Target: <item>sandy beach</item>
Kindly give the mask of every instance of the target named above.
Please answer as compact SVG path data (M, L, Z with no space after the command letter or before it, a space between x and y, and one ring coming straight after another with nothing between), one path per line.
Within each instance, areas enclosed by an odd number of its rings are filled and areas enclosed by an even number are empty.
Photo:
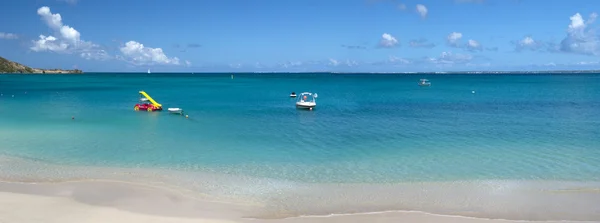
M121 222L126 223L145 222L161 223L176 222L206 222L214 223L237 222L256 222L260 223L277 222L287 223L302 222L321 222L325 223L350 222L439 222L444 223L463 222L472 223L519 222L523 221L495 220L429 214L421 212L397 212L320 216L316 217L306 217L262 219L254 219L249 217L260 211L262 206L254 204L244 204L222 203L195 199L167 189L120 182L90 181L81 182L49 183L14 183L6 182L0 183L0 222L7 223L52 222L60 223L81 222ZM569 221L553 221L565 223Z

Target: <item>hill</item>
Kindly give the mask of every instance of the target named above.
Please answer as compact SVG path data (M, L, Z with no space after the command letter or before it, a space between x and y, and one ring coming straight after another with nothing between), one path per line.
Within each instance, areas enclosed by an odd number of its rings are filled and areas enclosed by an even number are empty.
M30 74L34 73L51 74L78 74L83 73L82 70L75 69L73 70L51 69L43 69L33 68L11 61L6 59L2 57L0 57L0 73L26 73Z

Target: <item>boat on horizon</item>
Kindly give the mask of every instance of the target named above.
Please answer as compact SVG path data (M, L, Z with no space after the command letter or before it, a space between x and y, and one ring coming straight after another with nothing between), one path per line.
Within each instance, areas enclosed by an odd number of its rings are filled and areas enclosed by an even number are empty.
M420 79L419 84L419 86L431 86L431 84L428 79Z

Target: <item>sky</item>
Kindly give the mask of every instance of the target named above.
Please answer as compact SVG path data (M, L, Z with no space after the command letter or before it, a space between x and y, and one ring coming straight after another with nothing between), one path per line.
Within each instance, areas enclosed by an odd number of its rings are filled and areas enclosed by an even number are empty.
M340 72L390 72L523 70L600 69L600 38L597 34L596 12L600 10L600 1L593 0L333 0L79 0L0 0L0 56L36 68L82 69L86 72L145 72L149 69L155 72L306 72L317 71Z

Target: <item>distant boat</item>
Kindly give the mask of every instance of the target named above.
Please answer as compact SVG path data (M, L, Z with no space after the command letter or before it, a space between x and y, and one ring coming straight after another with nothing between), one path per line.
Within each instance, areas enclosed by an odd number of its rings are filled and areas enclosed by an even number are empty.
M424 79L420 79L419 84L419 86L429 86L432 84L428 81L430 80Z
M300 94L297 102L296 103L296 107L302 109L308 109L312 110L315 106L316 108L316 101L317 95L316 93L304 92Z
M179 108L168 108L169 113L176 114L178 114L182 115L183 113L183 109Z
M149 68L147 72L149 75L151 72Z
M297 97L296 93L294 92L293 91L290 95L290 97Z

